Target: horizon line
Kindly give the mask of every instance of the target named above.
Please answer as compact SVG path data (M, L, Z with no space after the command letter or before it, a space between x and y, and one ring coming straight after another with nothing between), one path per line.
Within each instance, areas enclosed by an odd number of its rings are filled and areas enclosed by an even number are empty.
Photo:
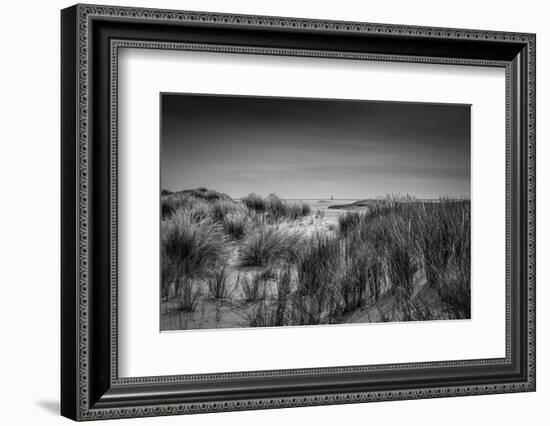
M329 196L327 197L283 197L276 193L270 193L266 196L259 193L253 193L267 199L270 194L273 194L284 200L301 200L305 201L310 200L374 200L386 199L389 197L410 197L422 200L438 200L444 198L459 200L470 200L472 196L463 194L458 195L442 194L432 197L421 197L413 195L409 193L397 193L386 193L382 195L352 197L338 198ZM165 188L161 188L160 192L166 191L175 194L181 192L201 189L198 187L194 188L175 190L170 190ZM236 197L226 193L208 188L203 188L209 191L219 192L224 194L235 200L241 200L251 194Z

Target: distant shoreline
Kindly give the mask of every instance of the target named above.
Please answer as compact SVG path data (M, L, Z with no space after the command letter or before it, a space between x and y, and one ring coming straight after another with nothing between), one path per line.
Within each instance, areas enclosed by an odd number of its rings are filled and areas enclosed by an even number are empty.
M344 204L337 204L331 205L326 208L331 209L347 209L363 207L371 207L375 204L382 202L387 201L395 203L406 203L410 201L404 200L391 200L369 199L365 199L363 200L359 200L352 203ZM437 203L441 201L441 199L413 199L409 202L426 203ZM470 202L470 199L463 199L459 198L455 199L450 199L444 199L447 201L460 203L463 202Z
M330 203L341 202L338 204L333 204L326 207L329 209L347 209L357 207L369 207L376 203L385 202L387 201L403 203L408 201L383 198L332 198L286 198L280 197L281 200L292 201L299 201L310 202L314 201L320 203ZM455 202L471 202L470 198L463 198L459 197L455 198L442 196L437 198L412 198L412 202L432 203L436 203L443 199ZM184 193L190 190L174 191L163 189L160 194L166 196L180 193ZM234 201L241 201L247 197L232 197L226 194L226 196Z

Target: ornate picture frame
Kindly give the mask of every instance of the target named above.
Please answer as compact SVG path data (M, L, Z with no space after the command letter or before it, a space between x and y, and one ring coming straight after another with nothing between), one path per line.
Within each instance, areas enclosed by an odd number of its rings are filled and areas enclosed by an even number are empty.
M241 410L532 391L535 386L535 35L518 33L255 16L88 5L76 5L61 11L62 91L62 174L61 391L61 414L74 420L85 420ZM337 365L316 368L141 377L119 377L117 294L118 224L117 120L118 114L118 55L121 48L202 51L262 55L498 67L506 70L506 228L506 355L501 358L351 366Z

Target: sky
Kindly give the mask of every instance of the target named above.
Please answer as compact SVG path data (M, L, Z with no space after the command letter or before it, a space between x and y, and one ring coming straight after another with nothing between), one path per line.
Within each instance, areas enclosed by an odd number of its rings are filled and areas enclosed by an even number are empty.
M274 193L286 199L320 199L332 197L336 199L361 199L393 194L407 194L420 198L436 198L440 196L470 197L470 105L316 99L184 94L165 94L161 96L161 188L174 191L203 187L226 193L236 199L253 192L263 195Z

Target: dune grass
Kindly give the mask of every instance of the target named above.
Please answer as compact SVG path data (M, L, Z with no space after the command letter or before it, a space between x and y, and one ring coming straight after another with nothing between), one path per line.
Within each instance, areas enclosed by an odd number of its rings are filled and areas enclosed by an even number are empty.
M388 198L373 206L365 213L350 211L339 217L339 231L342 238L355 240L353 245L357 248L365 241L373 245L368 258L376 261L370 268L369 276L379 276L385 271L387 287L396 295L404 299L410 298L412 292L414 279L418 272L423 273L429 284L437 288L442 299L456 318L468 318L470 302L470 205L468 201L442 199L434 203L426 203L407 198ZM374 292L375 299L380 296L379 279L368 278L368 282ZM356 248L353 253L361 253Z
M470 272L469 266L461 265L460 267L453 258L444 269L438 273L438 280L440 288L440 292L441 298L454 317L463 319L470 318L471 312Z
M254 299L260 301L250 312L246 314L247 324L250 327L271 327L289 325L288 313L289 309L289 298L291 294L292 277L290 265L285 265L278 274L270 276L276 280L276 289L277 293L275 297L271 299L266 298L267 293L262 299Z
M176 310L183 313L191 313L195 311L199 298L201 294L201 290L195 281L191 280L184 276L181 276L176 279Z
M223 265L216 270L214 272L207 280L209 292L209 296L215 299L225 299L230 297L232 291L228 282L227 266Z
M242 199L242 201L248 208L257 212L263 212L267 209L267 204L265 200L259 195L254 193L251 193Z
M334 237L325 233L317 233L306 241L301 250L296 267L297 271L297 285L291 301L291 310L292 322L296 324L318 324L322 322L331 323L337 309L337 292L336 281L338 270L338 265L341 260L340 242Z
M252 277L246 276L239 280L243 293L245 302L254 302L265 299L267 292L267 281L269 277L269 273L264 272L260 273L256 273L251 276Z
M349 210L342 214L338 218L338 229L341 235L345 237L352 232L354 232L364 220L364 214L356 211Z
M292 275L290 265L286 265L280 272L277 278L276 286L277 290L274 325L282 326L286 324L286 320L287 306L292 289Z
M252 193L242 199L243 204L255 212L264 214L264 221L272 223L287 219L293 221L310 214L311 212L311 208L307 203L294 201L288 201L280 199L276 194L270 194L267 198L262 198L259 194Z
M229 301L235 296L231 289L239 288L238 297L249 306L244 320L247 326L309 325L338 323L347 314L373 306L383 298L391 297L395 299L391 312L380 313L378 320L407 321L435 319L438 314L414 299L419 282L427 281L446 308L449 318L470 318L470 202L444 199L432 203L421 202L410 197L391 197L369 202L368 206L351 208L339 216L335 230L318 230L311 234L303 233L301 218L312 214L308 203L282 200L274 193L265 198L252 193L241 200L234 200L224 194L203 188L193 190L163 193L161 230L162 292L164 298L174 297L179 311L193 313L201 296ZM236 282L229 281L228 265L229 258L237 272ZM201 282L209 294L201 295ZM322 218L323 212L317 212L314 219Z
M161 222L163 294L168 294L171 283L181 277L194 278L205 276L227 257L226 240L222 227L209 220L196 221L192 214L185 210L179 210Z
M239 247L239 260L242 266L266 266L271 265L280 261L293 262L300 252L300 247L303 237L301 233L283 227L272 225L263 225L261 224L254 227L243 239Z
M234 211L229 213L224 217L223 224L224 230L227 235L234 240L242 240L252 225L252 221L247 213L243 212Z
M277 315L277 308L275 304L271 301L267 300L263 300L255 306L252 311L246 314L246 323L248 327L271 327L284 325L281 323L279 323L279 319Z

